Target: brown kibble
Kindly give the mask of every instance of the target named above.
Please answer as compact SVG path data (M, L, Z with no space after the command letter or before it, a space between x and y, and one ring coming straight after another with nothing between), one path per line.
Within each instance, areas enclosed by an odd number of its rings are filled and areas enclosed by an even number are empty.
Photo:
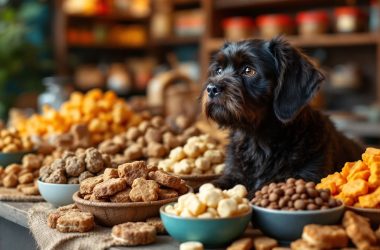
M296 193L301 194L305 193L306 189L304 185L299 185L297 186L296 187Z
M300 195L296 193L297 194L293 194L291 197L291 200L294 201L300 198Z
M303 193L300 195L301 200L302 199L307 199L308 198L307 194Z
M284 190L280 188L281 189L276 189L275 192L278 196L282 196L286 193L285 192Z
M305 184L305 181L301 179L299 179L295 181L296 186L297 185L300 185Z
M262 187L261 191L263 194L268 193L269 187L266 185Z
M300 199L296 200L294 203L294 207L299 210L301 210L305 209L306 205L305 201Z
M262 201L261 199L260 206L265 207L267 207L269 204L269 200L265 199L263 199Z
M327 190L323 190L321 191L320 192L320 196L322 199L322 200L327 202L329 200L330 196L329 192L325 191Z
M331 207L332 208L337 206L337 203L335 199L334 198L330 198L328 202L329 207Z
M140 145L136 143L137 144L133 144L127 148L124 152L124 154L128 160L129 161L133 161L141 159L143 156L143 149Z
M318 191L313 188L307 188L306 190L309 197L314 198L318 196Z
M136 141L139 136L140 136L142 131L139 130L139 129L135 127L131 127L131 129L130 127L126 133L126 138L131 141ZM145 126L144 129L145 131Z
M152 128L148 128L148 130L146 132L144 137L145 139L148 143L152 142L156 142L158 143L162 142L162 133L157 129Z
M289 184L293 184L297 181L296 180L295 178L290 178L286 180L286 183Z
M323 202L322 198L318 197L316 197L314 201L316 205L322 205L323 203Z
M278 200L279 198L277 194L275 193L271 193L269 196L269 201L274 202Z
M306 210L317 210L318 208L319 207L315 204L311 203L309 204L308 204L306 208L308 209Z
M285 190L285 194L289 196L291 196L295 193L295 189L293 188L289 188Z
M313 182L307 182L305 185L306 188L315 188L315 183Z

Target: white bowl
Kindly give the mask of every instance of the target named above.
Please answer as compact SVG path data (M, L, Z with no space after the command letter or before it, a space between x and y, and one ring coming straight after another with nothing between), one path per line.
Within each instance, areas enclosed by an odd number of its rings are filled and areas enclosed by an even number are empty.
M39 180L38 181L38 185L39 191L41 195L46 201L50 203L56 207L62 206L74 203L73 198L72 199L73 194L79 190L80 185L78 184L62 184L46 183Z

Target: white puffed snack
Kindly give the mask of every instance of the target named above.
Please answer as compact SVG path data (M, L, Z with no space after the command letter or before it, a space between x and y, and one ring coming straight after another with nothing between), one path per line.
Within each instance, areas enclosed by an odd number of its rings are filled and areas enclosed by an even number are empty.
M209 170L211 166L211 164L209 160L203 157L200 157L195 160L195 167L200 170L205 171Z
M223 218L232 216L236 213L238 208L237 203L234 199L222 199L219 203L217 209L219 216Z
M163 170L167 172L171 172L173 171L173 167L174 161L171 159L167 159L160 161L158 164L158 168Z
M194 144L186 144L183 149L186 155L192 158L196 158L200 155L202 154L201 148L198 145Z
M216 150L217 149L213 150L209 150L204 153L204 157L210 161L211 163L215 164L222 163L223 161L223 154L220 150Z
M199 193L201 193L205 191L210 189L214 189L216 187L212 184L210 183L206 183L202 185L199 187Z
M217 174L222 174L225 168L225 164L223 163L219 164L214 166L214 173Z
M171 151L169 155L169 159L174 160L172 161L177 162L185 158L186 156L186 155L182 147L177 147L172 150Z
M250 208L248 204L242 203L243 204L238 204L238 208L237 209L239 214L242 214L248 211L249 211Z
M202 243L194 241L188 241L190 242L185 242L181 244L180 243L180 248L178 249L183 250L203 250L204 248Z
M191 218L196 217L188 210L190 209L185 208L185 210L184 208L180 214L181 217L187 218Z
M201 214L206 211L206 205L199 200L197 196L191 196L185 200L185 203L186 207L190 212L192 214L196 216L200 215Z
M187 174L191 173L193 166L192 168L192 164L191 160L187 159L184 159L179 162L175 163L173 166L174 173L179 174Z
M212 208L217 208L219 201L223 199L223 197L222 193L217 191L217 189L210 189L199 193L199 200L203 203Z

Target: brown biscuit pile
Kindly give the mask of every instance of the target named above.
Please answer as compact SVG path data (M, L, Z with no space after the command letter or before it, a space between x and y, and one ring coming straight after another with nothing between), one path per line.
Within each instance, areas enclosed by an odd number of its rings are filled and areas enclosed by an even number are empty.
M167 156L171 149L183 145L189 137L199 134L198 128L190 127L186 129L180 134L175 133L168 125L162 117L156 116L148 120L143 121L138 126L129 128L127 132L116 136L101 143L98 148L100 152L112 155L114 159L118 164L122 164L128 162L140 160L147 160L151 163L155 163L159 160Z
M33 149L33 145L29 137L22 137L17 130L13 128L7 129L1 129L0 127L0 152L5 153L25 152L30 151Z
M66 184L78 184L82 181L90 177L93 177L103 172L107 168L114 167L109 156L105 154L101 154L97 149L93 148L89 148L85 150L79 149L75 152L65 151L61 157L55 160L49 165L45 166L41 168L39 173L41 181L49 183Z
M188 191L185 182L177 177L172 176L164 172L147 167L146 163L142 161L137 161L120 165L117 170L108 168L104 172L103 174L95 177L88 178L80 183L80 193L82 198L88 200L95 201L120 203L121 202L146 202L174 198Z
M95 224L93 214L86 212L81 212L75 204L71 204L63 207L61 207L54 211L49 214L48 218L47 223L49 227L57 230L62 233L77 232L86 232L90 231L94 228Z

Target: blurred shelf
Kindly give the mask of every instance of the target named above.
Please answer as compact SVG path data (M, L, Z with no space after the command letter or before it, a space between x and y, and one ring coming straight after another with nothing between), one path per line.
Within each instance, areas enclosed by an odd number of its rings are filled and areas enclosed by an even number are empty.
M102 49L121 50L127 50L139 49L141 50L146 49L149 47L145 45L139 46L130 46L126 45L110 44L78 44L68 43L68 47L70 48L83 49Z
M356 33L354 34L334 34L316 35L312 37L290 36L285 37L289 42L296 46L305 47L323 47L346 46L374 45L380 42L378 34L366 33ZM212 39L206 42L206 49L209 51L215 51L219 49L223 44L226 40L222 38L218 38ZM258 36L253 38L259 38Z
M200 1L202 0L172 0L172 4L175 5L191 5L200 4Z
M177 37L173 36L175 37L171 37L163 39L157 39L152 41L152 45L158 47L158 46L167 47L172 46L191 45L196 45L200 43L200 37Z
M380 137L380 123L361 122L355 121L350 121L348 122L335 122L337 129L357 136L370 137Z
M140 21L146 21L149 19L149 15L145 16L136 16L128 14L122 14L102 15L93 15L75 14L68 14L66 15L68 19L77 20L99 21L135 21L133 22Z
M274 8L278 9L280 8L299 7L310 6L327 5L331 6L331 4L340 5L347 5L347 0L333 0L335 1L329 0L216 0L215 3L215 9L226 9L249 8ZM355 2L367 2L369 1L361 1Z

